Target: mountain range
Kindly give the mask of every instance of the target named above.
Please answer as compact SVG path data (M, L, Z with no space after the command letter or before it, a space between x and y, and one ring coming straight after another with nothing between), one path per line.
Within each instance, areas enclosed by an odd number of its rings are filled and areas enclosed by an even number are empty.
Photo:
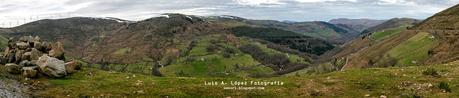
M50 45L51 48L63 45L66 61L80 62L83 67L81 71L62 78L43 78L31 79L16 75L9 74L10 66L0 66L0 88L7 87L7 81L21 80L25 83L11 82L20 87L30 87L31 96L40 97L91 97L95 96L106 97L149 97L153 96L162 97L226 97L230 96L267 97L380 97L394 96L399 97L456 97L459 88L455 84L459 83L457 76L459 53L459 4L423 20L408 18L396 18L385 20L339 18L328 21L309 21L303 22L268 20L257 20L228 15L216 16L199 16L174 13L169 13L139 21L131 21L111 17L107 18L79 17L60 19L45 19L10 28L0 28L0 48L7 49L14 46L11 42L22 36L39 36L32 39L53 42L62 42L62 44ZM240 83L240 87L246 81L260 83L273 82L285 82L285 85L255 84L265 90L230 90L224 89L226 85L211 85L219 82ZM18 44L27 46L26 41ZM0 96L4 90L0 89Z

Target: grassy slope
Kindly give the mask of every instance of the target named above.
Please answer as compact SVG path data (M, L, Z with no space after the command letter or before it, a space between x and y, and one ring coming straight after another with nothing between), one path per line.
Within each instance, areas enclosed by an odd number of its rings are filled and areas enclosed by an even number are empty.
M217 45L236 50L236 53L232 54L232 56L228 58L223 57L223 53L224 49L219 50L215 53L211 53L207 51L207 47L212 44L211 41L214 40L218 41L219 35L212 35L203 37L198 40L196 46L194 46L187 56L181 57L175 62L163 68L160 68L160 72L167 76L185 76L204 77L208 76L227 77L247 77L248 75L261 74L269 74L274 72L271 68L260 65L260 63L254 59L248 54L246 54L238 50L236 46L229 43L216 43ZM270 53L283 53L272 49L266 47L267 46L252 40L245 38L240 38L240 42L242 45L247 44L255 44L259 46L264 51ZM296 62L306 64L305 59L293 54L288 54L289 60L292 62ZM238 68L234 65L239 65L239 68Z
M411 61L421 62L427 59L428 57L428 51L433 48L437 43L438 45L438 40L429 37L434 36L426 32L420 32L418 34L403 42L397 46L391 49L387 54L396 58L397 60L398 58L398 64L402 66L412 65L416 65Z
M6 47L8 43L8 39L3 36L0 36L0 48L5 48Z
M86 68L79 72L63 79L37 79L40 83L47 84L49 88L41 90L35 93L41 96L62 97L79 97L84 96L107 97L162 97L166 96L173 97L245 97L339 97L363 97L367 95L370 97L378 97L382 95L390 97L411 97L415 96L430 97L459 97L459 78L459 72L459 61L446 64L427 66L396 67L384 68L354 69L340 72L335 72L324 74L280 77L256 79L250 78L190 78L176 77L172 78L160 77L122 73L102 71L101 70ZM208 86L204 85L204 81L223 81L227 82L234 81L245 81L281 81L286 83L281 86L268 86L263 90L222 90L223 86ZM428 69L435 69L440 76L436 77L428 75L424 75L423 72ZM439 88L440 82L447 83L452 92L448 93Z
M397 28L392 28L377 32L372 33L371 38L376 41L379 41L391 36L395 35L406 29L407 26L401 26Z

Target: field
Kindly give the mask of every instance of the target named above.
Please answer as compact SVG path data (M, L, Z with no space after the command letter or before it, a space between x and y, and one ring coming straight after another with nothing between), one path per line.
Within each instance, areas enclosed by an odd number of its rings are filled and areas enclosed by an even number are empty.
M398 60L398 65L403 66L416 65L416 63L422 63L422 61L425 61L428 57L428 51L433 48L437 43L438 45L438 40L433 37L434 36L426 32L420 32L414 36L395 47L390 50L387 54L393 57Z

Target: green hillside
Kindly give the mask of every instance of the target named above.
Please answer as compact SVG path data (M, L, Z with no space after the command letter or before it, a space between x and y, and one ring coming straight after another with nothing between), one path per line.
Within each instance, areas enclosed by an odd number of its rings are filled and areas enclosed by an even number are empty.
M372 40L379 41L385 38L390 37L399 33L406 29L407 26L402 26L395 28L391 28L387 29L377 32L372 33L370 37L371 37Z
M8 39L3 36L0 36L0 48L2 48L2 49L6 47L8 43Z
M388 52L387 54L397 59L398 61L398 65L404 66L411 65L418 65L415 63L421 63L426 60L429 56L428 51L434 47L438 44L438 39L435 39L435 37L429 33L425 32L420 32L414 36L398 45L389 51Z
M236 47L251 44L258 46L262 51L270 55L277 54L285 54L290 62L304 64L308 64L305 59L293 54L284 53L273 49L269 48L265 45L250 39L246 38L237 38L235 41L237 42L230 42L221 37L225 35L212 35L208 36L201 37L192 44L194 44L186 55L181 57L176 60L171 64L164 67L160 68L161 73L166 76L205 77L211 76L214 77L242 77L266 75L270 75L274 73L274 70L264 65L255 59L254 58L255 55L251 55L243 52Z

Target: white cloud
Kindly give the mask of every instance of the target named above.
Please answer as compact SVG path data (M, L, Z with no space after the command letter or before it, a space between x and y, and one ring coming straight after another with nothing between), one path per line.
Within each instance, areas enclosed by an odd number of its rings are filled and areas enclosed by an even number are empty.
M281 0L232 0L235 2L241 5L255 6L268 5L274 5L285 4L279 1Z
M295 1L303 3L307 3L322 2L329 2L342 1L353 2L357 2L357 0L293 0Z
M164 13L179 13L197 15L233 15L247 18L256 19L291 20L298 21L306 21L317 20L326 21L333 18L364 18L387 19L395 17L409 17L422 19L432 15L440 11L459 3L459 0L182 0L178 1L174 0L0 0L0 27L10 24L21 24L40 19L55 18L61 18L69 16L104 17L115 17L132 20L140 20L152 17Z

